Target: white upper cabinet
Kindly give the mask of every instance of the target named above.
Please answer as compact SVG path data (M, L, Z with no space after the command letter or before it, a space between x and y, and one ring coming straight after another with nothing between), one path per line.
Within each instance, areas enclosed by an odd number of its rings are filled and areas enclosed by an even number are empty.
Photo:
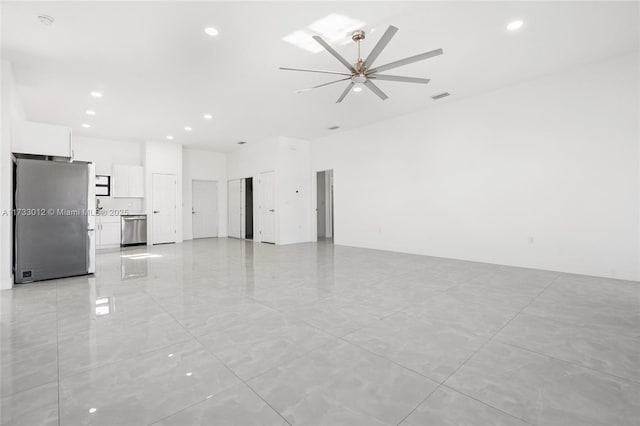
M130 166L129 171L129 197L144 198L145 187L144 186L144 167L136 166Z
M113 171L112 180L113 190L112 197L129 197L129 166L123 165L113 165Z
M144 198L144 167L139 166L117 165L113 165L113 197L130 198Z
M72 132L71 128L48 124L24 121L13 121L11 128L12 133L11 144L13 153L66 157L73 158L72 143Z

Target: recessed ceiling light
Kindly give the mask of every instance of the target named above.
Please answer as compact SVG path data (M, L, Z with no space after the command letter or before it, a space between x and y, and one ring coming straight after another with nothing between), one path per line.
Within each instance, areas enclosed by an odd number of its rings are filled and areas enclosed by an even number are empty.
M51 26L55 21L53 17L46 15L40 15L39 14L38 19L40 22L42 24L46 26Z
M174 356L174 355L175 354L171 353L169 354L168 355L169 359L170 358Z
M89 411L90 414L94 414L97 410L96 408L90 408Z
M208 27L204 29L204 31L205 33L210 36L216 36L220 33L219 32L216 28L211 27Z
M86 110L86 114L89 115L93 116L97 114L96 113L94 110Z
M212 119L212 115L210 114L204 114L203 118L204 116L204 120L205 119L209 120Z
M92 97L99 98L100 98L104 95L100 92L94 91L90 93Z
M357 86L353 88L353 91L356 92L360 92L364 89L361 88L363 87Z
M92 127L90 125L85 123L86 124L82 124L82 127L84 128L88 128Z
M191 372L187 372L185 375L189 377L192 376L193 373Z
M186 131L190 131L193 129L189 126L185 126L184 129Z
M173 138L175 137L171 135L167 135L166 138L166 139L171 140L175 139Z
M523 26L523 21L519 20L517 20L512 22L507 25L507 30L511 31L515 31L519 29Z

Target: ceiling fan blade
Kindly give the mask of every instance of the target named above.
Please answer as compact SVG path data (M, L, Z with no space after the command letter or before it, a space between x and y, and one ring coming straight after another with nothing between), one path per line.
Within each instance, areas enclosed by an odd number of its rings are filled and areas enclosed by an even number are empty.
M350 78L352 77L349 77L345 78L333 81L315 86L310 89L314 89L322 87L336 83L348 80L352 79Z
M394 68L395 68L423 60L443 54L443 49L437 49L432 51L431 51L396 61L377 67L368 72L374 74L372 73L380 72Z
M398 30L398 28L393 26L389 26L378 42L365 60L363 65L367 68L370 68L374 62Z
M280 67L281 70L297 71L310 72L319 73L332 74L350 76L352 75L349 73L338 72L332 71L320 70L306 69L292 68L284 67Z
M319 36L315 36L311 37L315 40L321 45L332 55L337 59L351 72L356 72L352 64L351 64Z
M401 82L416 83L426 84L430 82L430 79L410 77L399 76L387 75L374 74L368 78L379 80L384 80Z
M380 98L385 101L388 97L383 91L370 80L366 80L364 84Z
M341 103L346 96L348 95L352 88L354 84L353 82L350 82L346 88L342 93L336 102L337 103Z

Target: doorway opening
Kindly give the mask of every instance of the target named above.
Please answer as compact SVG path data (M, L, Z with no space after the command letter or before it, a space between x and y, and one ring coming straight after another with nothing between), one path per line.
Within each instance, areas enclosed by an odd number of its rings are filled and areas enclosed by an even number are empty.
M325 170L317 172L317 204L316 208L317 218L317 237L318 241L324 241L333 242L334 236L333 179L333 170Z
M254 228L253 209L254 203L253 180L252 176L247 178L228 180L228 236L232 238L245 239L254 239Z
M244 179L245 189L244 193L245 197L245 239L253 239L253 181L252 176L248 178Z

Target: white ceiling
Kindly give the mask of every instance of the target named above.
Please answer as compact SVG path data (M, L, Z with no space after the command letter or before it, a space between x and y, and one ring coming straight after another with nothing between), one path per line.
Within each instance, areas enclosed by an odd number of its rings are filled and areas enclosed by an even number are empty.
M170 133L177 143L222 151L234 150L239 139L254 143L276 134L309 139L331 133L326 127L337 125L346 130L579 65L638 50L639 2L295 2L196 2L21 2L2 2L2 57L12 62L28 119L72 126L76 135L129 140L163 140ZM364 57L389 24L401 29L375 63L380 64L442 47L445 55L393 70L390 74L432 78L428 86L391 82L377 83L391 97L384 103L367 90L350 94L342 104L334 103L346 84L342 83L300 94L293 91L333 80L334 76L280 71L279 66L341 70L341 65L326 52L311 53L284 42L281 38L335 12L364 22L368 36L363 45ZM347 58L356 60L355 44L334 47ZM505 25L516 18L524 21L524 28L514 33L506 32ZM36 17L43 13L55 18L54 26L44 27ZM216 27L220 33L215 39L203 33L206 26ZM453 95L436 102L429 97L447 90ZM93 99L89 94L93 89L105 93L102 99ZM88 108L98 112L94 118L84 114ZM203 120L203 113L214 114L213 120ZM189 134L182 129L187 124L194 128ZM91 123L91 129L82 129L81 123ZM598 91L598 82L593 82L593 90Z

